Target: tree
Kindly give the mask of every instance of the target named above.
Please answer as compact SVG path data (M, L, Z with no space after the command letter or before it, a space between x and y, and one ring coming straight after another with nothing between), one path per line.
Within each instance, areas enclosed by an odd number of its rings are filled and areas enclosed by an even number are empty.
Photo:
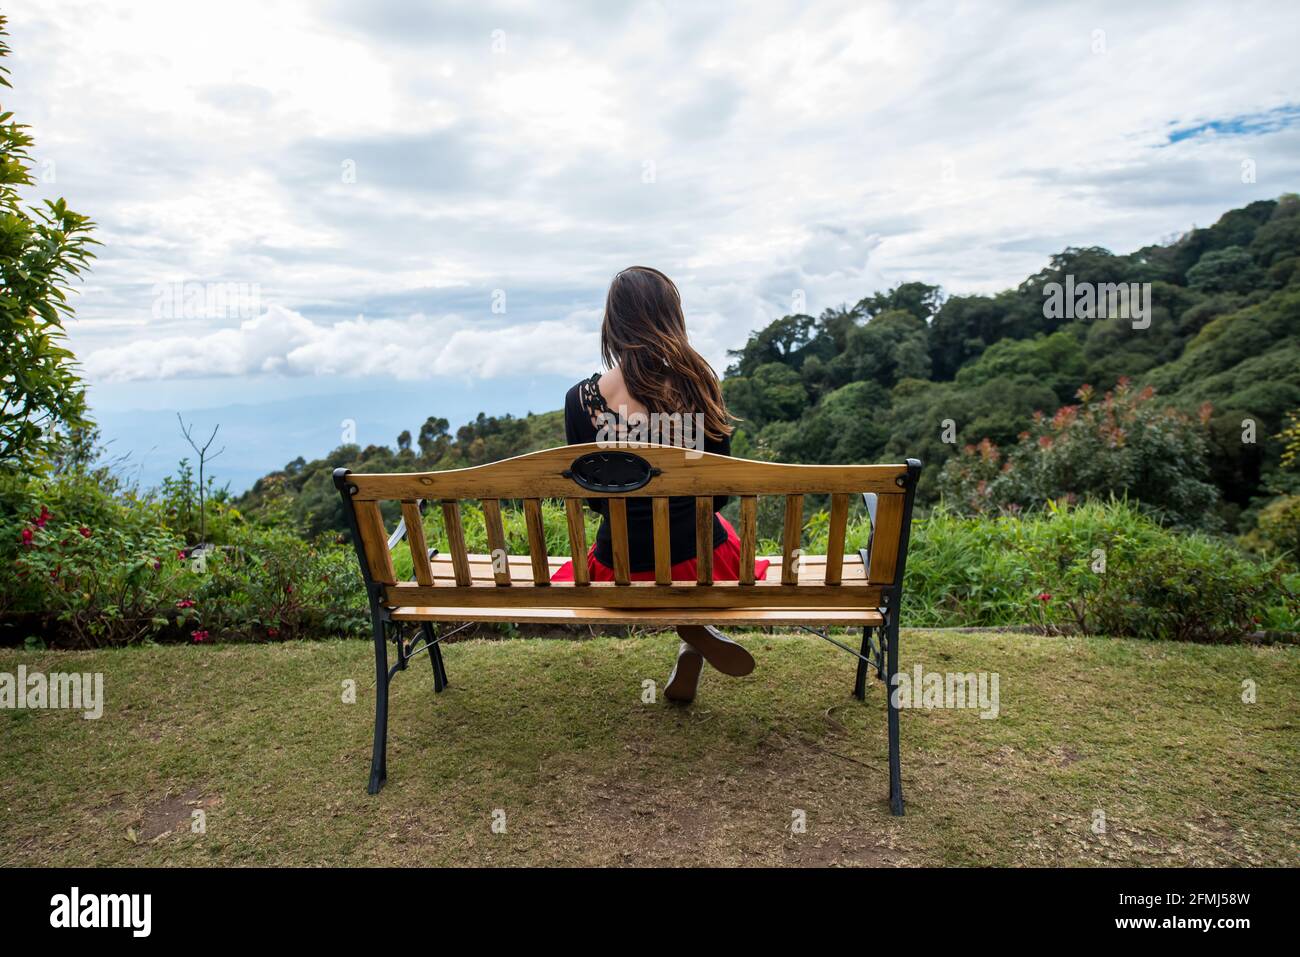
M723 380L723 395L728 407L735 415L756 427L773 420L789 420L798 418L808 403L808 398L799 373L785 364L770 361L757 367L750 377L733 376Z
M1255 263L1250 253L1240 246L1231 246L1205 253L1187 273L1188 286L1192 289L1203 292L1249 292L1263 281L1263 272Z
M40 207L23 207L17 187L32 185L29 149L33 142L24 125L13 122L11 113L0 110L0 340L5 344L0 354L0 468L16 469L29 464L59 430L85 429L89 424L83 387L76 370L74 356L64 345L64 320L73 313L67 297L71 281L79 276L92 256L91 220L68 209L63 199L47 201ZM0 60L9 54L5 17L0 16ZM0 64L0 86L11 88L8 69Z
M729 350L727 354L737 360L726 370L728 375L751 376L762 364L781 363L798 369L800 354L810 343L816 323L812 316L799 314L785 316L772 322L761 330L751 334L745 346L739 350Z
M205 471L207 462L214 459L225 451L224 447L209 456L208 451L214 441L220 425L215 426L207 441L201 447L192 436L192 426L186 426L179 413L176 413L183 435L199 457L199 478L198 482L199 502L199 546L206 545L205 498L206 494Z
M938 311L943 301L943 294L940 287L919 282L909 282L900 284L887 292L877 292L860 300L854 310L872 318L889 311L896 310L907 312L919 319L927 321Z
M448 433L449 423L447 419L439 417L429 416L419 430L417 440L421 455L424 459L432 461L440 458L450 444L451 439Z

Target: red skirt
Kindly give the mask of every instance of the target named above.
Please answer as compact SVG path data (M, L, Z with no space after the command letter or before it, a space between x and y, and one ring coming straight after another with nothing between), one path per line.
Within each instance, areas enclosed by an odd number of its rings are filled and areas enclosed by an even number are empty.
M715 581L739 581L741 543L734 529L724 517L717 515L728 538L714 549L713 572ZM615 581L614 570L595 559L595 545L589 551L587 561L591 581ZM671 565L671 578L675 581L697 581L697 561L694 557ZM553 573L550 580L554 582L574 581L572 561L567 561ZM763 579L770 564L767 559L755 560L755 580ZM651 570L630 573L630 579L634 581L654 581L655 573Z

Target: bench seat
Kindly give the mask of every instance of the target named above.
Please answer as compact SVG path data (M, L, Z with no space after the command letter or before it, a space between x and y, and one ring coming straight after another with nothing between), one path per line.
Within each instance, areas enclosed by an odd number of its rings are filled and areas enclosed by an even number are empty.
M392 609L392 619L400 621L450 621L545 624L601 624L671 626L682 624L717 625L797 625L854 627L882 625L883 618L878 610L861 608L702 608L530 607L504 604L500 607L402 606ZM802 556L799 573L799 585L825 584L826 556ZM470 553L467 557L473 585L495 585L490 555ZM507 559L512 581L525 588L533 588L531 556L510 554ZM842 574L845 589L866 583L866 572L860 555L844 556ZM435 583L454 584L455 575L451 556L435 555L430 562ZM761 581L780 582L783 556L760 557L771 563ZM569 559L552 556L547 558L552 574Z

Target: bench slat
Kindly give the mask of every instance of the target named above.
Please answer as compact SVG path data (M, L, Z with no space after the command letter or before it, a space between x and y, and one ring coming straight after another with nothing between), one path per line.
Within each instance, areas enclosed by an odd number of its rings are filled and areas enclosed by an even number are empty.
M652 501L653 525L653 536L655 556L655 579L658 584L668 584L671 580L671 554L669 508L669 500L664 497L654 497Z
M713 533L714 501L712 496L695 498L697 580L697 584L707 586L713 584Z
M498 586L511 586L511 574L499 499L488 498L481 500L485 521L485 526L494 581ZM502 556L503 560L498 565L497 556ZM471 570L473 565L471 555Z
M757 496L747 495L740 498L740 523L741 555L740 580L742 584L754 584L754 567L756 559L757 533Z
M389 549L387 545L387 534L378 502L355 502L357 524L370 575L373 581L384 584L392 584L396 582L396 578Z
M449 546L455 579L458 585L467 586L471 583L471 579L459 503L453 500L444 500L441 504L445 528Z
M630 581L630 567L626 508L626 500L621 498L608 500L611 541L612 545L615 579L617 585L627 585Z
M526 523L531 559L533 581L536 585L543 586L549 584L550 573L544 527L539 498L525 498L524 503Z
M873 531L870 559L869 580L874 583L885 585L894 584L905 501L905 496L901 494L879 495L875 525Z
M842 493L835 493L831 498L825 579L827 585L840 584L849 505L849 495Z
M406 537L412 560L414 574L417 582L422 585L433 585L433 577L428 555L428 549L423 526L423 518L418 504L414 501L403 501L401 507L406 528Z
M782 583L788 585L795 585L798 579L798 553L802 529L803 495L787 495L786 499L782 546L783 552Z
M587 585L590 579L587 558L588 549L586 543L583 504L582 499L565 499L567 525L574 581L579 585Z

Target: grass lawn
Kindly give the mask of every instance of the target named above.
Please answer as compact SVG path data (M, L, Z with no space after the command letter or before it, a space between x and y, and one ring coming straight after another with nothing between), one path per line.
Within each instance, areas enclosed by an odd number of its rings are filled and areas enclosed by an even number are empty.
M171 646L79 653L0 651L0 670L102 671L107 699L102 720L63 711L0 711L0 865L398 864L857 865L1295 865L1297 858L1296 796L1300 791L1300 649L904 631L903 668L999 673L1000 717L983 721L975 710L909 710L901 716L906 817L888 815L884 689L873 678L865 705L851 698L854 659L810 635L743 635L759 662L755 674L740 680L706 672L695 706L642 703L642 680L664 681L678 642L666 633L623 639L465 641L445 649L452 688L435 698L430 667L422 655L393 684L387 787L376 797L366 796L374 689L372 647L364 642L199 647ZM1241 702L1243 679L1256 682L1258 703ZM195 808L206 814L206 834L190 832ZM343 703L343 682L356 681L356 703ZM796 810L806 817L804 834L790 827ZM504 811L505 833L492 831L496 810ZM1105 833L1094 833L1097 810L1105 813Z

